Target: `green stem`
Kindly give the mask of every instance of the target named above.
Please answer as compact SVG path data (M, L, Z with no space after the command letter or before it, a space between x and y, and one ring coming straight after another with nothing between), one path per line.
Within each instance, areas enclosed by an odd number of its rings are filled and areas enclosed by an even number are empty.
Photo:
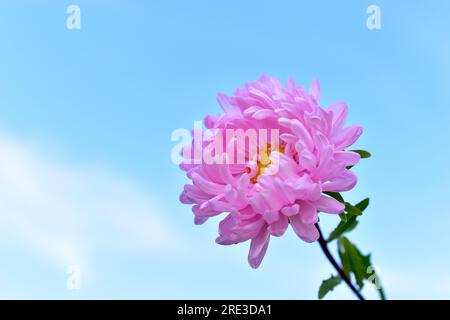
M318 240L320 246L325 255L344 281L358 298L360 300L365 300L365 299L352 283L347 275L338 264L332 255L328 248L327 242L326 241L323 237L321 230L318 223L317 222L316 226L320 236Z
M386 300L386 298L383 288L379 287L381 288L378 288L379 295L381 300Z

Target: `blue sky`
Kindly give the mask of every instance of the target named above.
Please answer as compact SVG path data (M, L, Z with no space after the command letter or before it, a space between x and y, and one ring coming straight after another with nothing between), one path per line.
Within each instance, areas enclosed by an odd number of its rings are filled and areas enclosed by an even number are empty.
M449 275L450 214L445 202L450 196L450 179L448 138L450 134L450 41L450 4L446 1L187 1L17 0L0 2L0 249L0 298L260 298L315 299L320 282L333 271L316 245L304 244L292 232L272 242L261 269L253 270L246 263L248 244L225 248L214 244L218 220L194 227L190 209L177 201L186 177L170 160L172 130L191 127L206 114L220 112L214 96L219 92L231 93L236 87L265 73L286 80L289 76L307 87L314 76L321 81L323 106L342 99L350 105L350 121L366 128L356 147L372 151L373 157L356 167L361 182L347 197L353 201L370 195L372 204L351 237L365 253L371 251L389 298L450 298ZM66 290L66 266L72 264L81 265L82 283L81 290ZM81 30L66 29L66 7L76 3L81 9ZM367 7L373 3L381 8L382 30L366 29ZM354 298L344 285L329 295L331 299ZM331 229L337 218L324 217L324 229ZM366 296L377 297L369 287Z

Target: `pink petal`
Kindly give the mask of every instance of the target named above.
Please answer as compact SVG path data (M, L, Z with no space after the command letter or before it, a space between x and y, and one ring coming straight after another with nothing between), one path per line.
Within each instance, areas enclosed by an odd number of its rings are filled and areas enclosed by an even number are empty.
M179 200L181 203L186 204L193 204L196 202L188 196L186 192L187 191L183 191L180 195Z
M270 235L267 229L263 228L260 233L256 237L252 239L249 252L248 259L250 266L255 269L259 267L264 257L268 247Z
M353 144L361 135L363 131L362 127L361 127L357 125L353 125L346 128L342 130L336 135L333 137L333 141L336 149L344 149Z
M194 224L196 225L200 225L204 223L208 220L208 217L204 217L194 216Z
M335 214L342 213L345 207L345 205L333 198L328 196L322 195L318 201L314 202L314 204L317 208L318 210L322 212Z
M348 114L348 108L345 102L335 102L326 110L327 112L332 114L332 125L334 129L338 129L342 128L347 118Z
M276 116L275 112L269 109L264 109L257 111L253 114L253 118L257 120L261 120L275 116Z
M240 112L240 110L238 106L232 104L229 97L225 94L223 93L219 93L217 96L217 100L220 106L221 106L225 113L234 114L239 114Z
M269 224L271 224L278 220L280 216L278 211L274 210L267 210L264 214L264 220Z
M358 153L354 152L346 151L336 151L333 156L335 161L343 163L346 166L352 166L356 165L359 161L361 157Z
M305 174L305 175L299 178L291 185L293 188L295 194L298 199L309 200L317 200L320 198L321 194L321 188L319 184L313 181L313 180L309 175Z
M196 186L203 191L211 195L216 195L224 192L225 190L225 185L218 184L211 181L207 180L201 176L197 173L194 172L192 175L192 180L195 186Z
M295 205L289 206L284 207L281 211L285 216L290 217L295 215L298 214L299 210L300 210L300 206L297 204L293 204Z
M282 236L285 232L287 228L289 223L288 218L284 216L280 216L279 220L269 225L268 230L270 233L270 234L275 236L278 237Z
M327 191L340 192L351 190L356 184L357 182L357 178L355 174L351 171L346 169L342 175L332 179L329 181L322 184L322 187L323 191Z
M316 207L309 203L308 202L302 201L300 207L300 216L304 224L313 224L317 223L318 219L318 215Z
M317 240L320 236L318 231L314 224L305 224L302 220L299 214L294 216L289 219L294 230L299 237L306 242L311 243L317 241Z

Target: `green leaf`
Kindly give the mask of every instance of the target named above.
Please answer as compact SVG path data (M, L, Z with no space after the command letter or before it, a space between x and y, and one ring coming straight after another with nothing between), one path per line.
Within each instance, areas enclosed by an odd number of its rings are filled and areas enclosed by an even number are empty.
M363 255L354 244L351 243L345 236L339 238L338 243L338 250L341 261L343 265L344 272L349 275L352 273L360 289L362 289L364 285L363 279L367 279L370 275L367 271L371 264L370 259L370 255Z
M337 245L338 243L338 254L340 258L342 264L342 268L345 274L346 274L350 277L351 268L349 256L347 255L346 254L345 247L342 239L345 237L339 237L338 240Z
M325 192L323 193L331 197L344 204L345 204L345 201L340 193L336 192Z
M319 299L323 299L326 295L328 293L334 289L335 287L341 283L342 279L340 276L333 276L333 275L328 279L323 281L319 289L318 296Z
M362 212L358 207L354 206L347 202L345 202L345 211L349 214L356 216L358 216L362 215Z
M358 222L359 221L356 221L357 217L353 215L349 215L349 217L344 220L340 221L340 222L336 228L332 231L328 239L327 238L327 242L330 242L338 238L343 234L351 231L357 226Z
M368 207L370 200L371 199L367 198L363 200L354 206L357 208L362 212Z
M371 262L371 254L363 255L354 244L352 244L346 237L342 236L338 239L338 253L341 260L343 271L350 277L352 273L359 287L359 291L363 289L365 280L375 285L379 294L381 300L387 300L379 278L375 271Z
M358 153L361 157L363 159L371 157L371 153L367 151L363 150L349 150L352 152Z

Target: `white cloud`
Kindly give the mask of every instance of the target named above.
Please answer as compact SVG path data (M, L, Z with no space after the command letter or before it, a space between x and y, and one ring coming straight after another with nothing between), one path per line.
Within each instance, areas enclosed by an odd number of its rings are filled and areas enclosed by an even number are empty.
M71 167L45 157L36 149L31 146L4 136L0 136L0 248L20 248L24 252L60 268L73 264L92 268L92 257L100 252L118 252L148 254L176 249L178 243L167 218L148 192L144 191L134 183L105 172L100 168L91 169Z

